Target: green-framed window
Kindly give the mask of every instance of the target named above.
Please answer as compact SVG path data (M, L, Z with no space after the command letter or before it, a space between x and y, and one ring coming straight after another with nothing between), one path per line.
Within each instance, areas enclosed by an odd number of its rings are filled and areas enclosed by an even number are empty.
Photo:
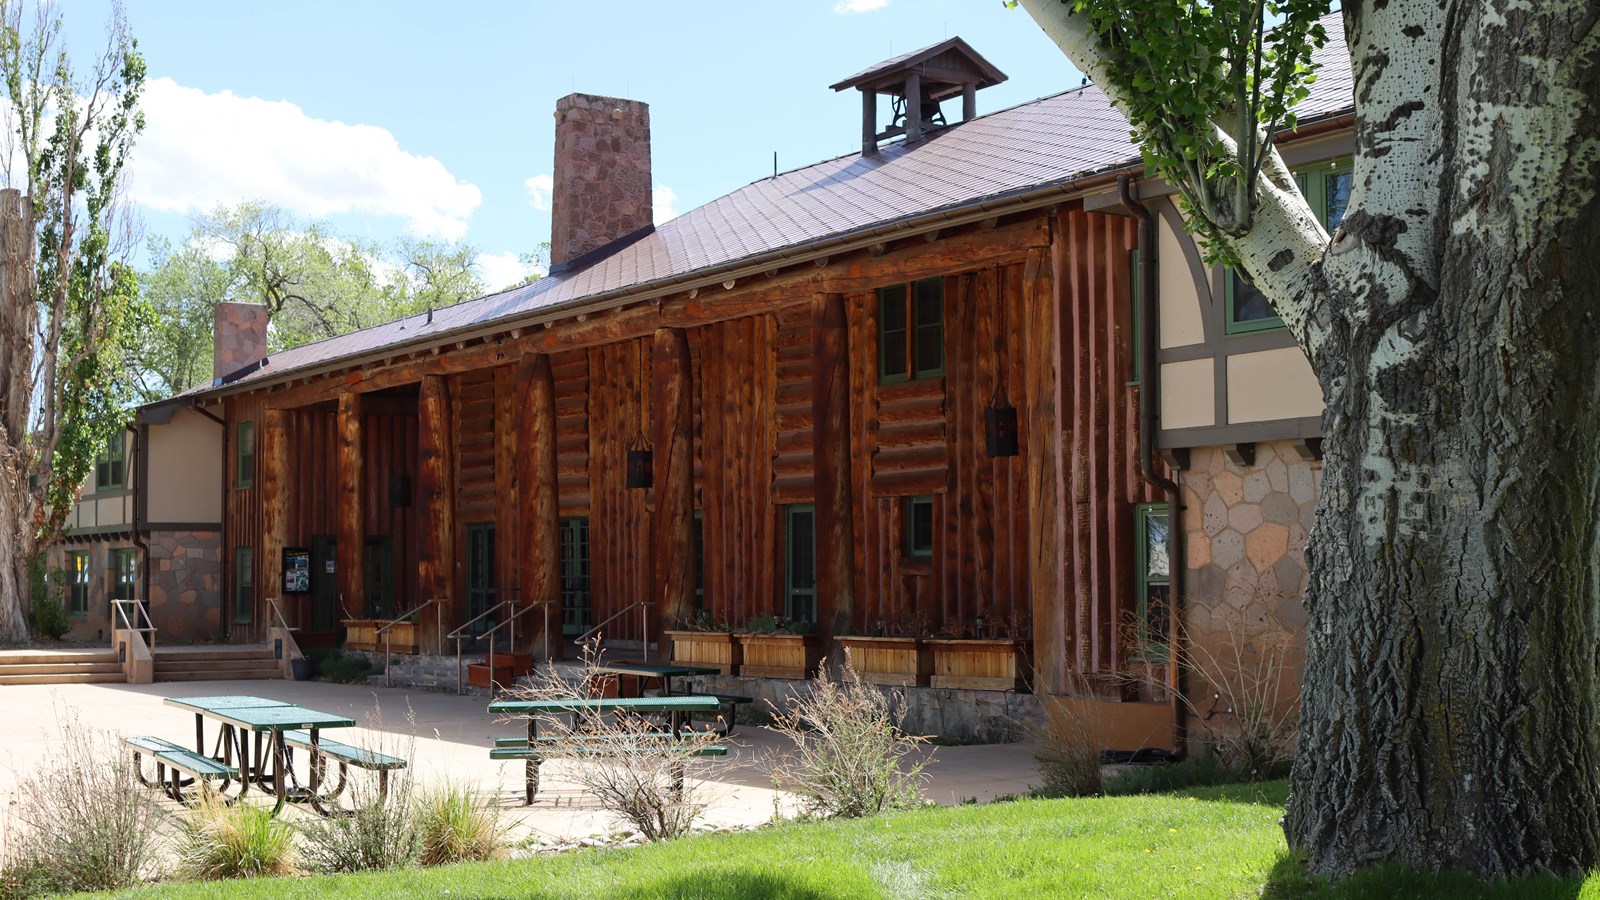
M559 520L559 554L563 617L563 633L569 635L580 634L588 629L591 605L591 566L589 517L566 517Z
M937 277L878 289L879 373L881 382L905 381L938 376L944 374L944 312L943 279Z
M933 498L929 496L913 496L904 498L903 507L906 553L909 557L931 557L934 549L934 515Z
M126 485L125 433L120 431L110 437L102 453L97 457L95 465L95 490L100 491L123 489Z
M241 422L237 427L236 448L236 487L242 489L252 487L255 473L255 422Z
M67 610L70 616L81 618L87 615L89 604L90 582L90 553L81 551L67 553L65 570Z
M254 556L253 547L242 546L234 548L233 573L233 593L234 608L233 623L238 624L248 624L252 622L255 597L254 578Z
M691 530L694 597L694 606L696 610L704 609L705 589L704 543L704 526L703 511L697 508L693 514Z
M133 548L115 548L110 551L110 561L112 572L112 600L134 600L137 596L137 582L138 562L137 551Z
M1135 519L1135 573L1136 591L1134 612L1136 637L1134 652L1146 661L1163 661L1167 658L1169 634L1171 626L1171 569L1169 557L1169 516L1167 503L1154 503L1137 505Z
M1312 210L1316 213L1330 233L1340 225L1347 209L1353 180L1352 164L1349 158L1298 170L1295 174L1297 184ZM1283 324L1272 305L1240 270L1230 269L1225 272L1227 335L1254 333L1282 328Z
M816 603L816 521L814 505L809 504L785 506L785 615L794 620L815 622L817 614Z

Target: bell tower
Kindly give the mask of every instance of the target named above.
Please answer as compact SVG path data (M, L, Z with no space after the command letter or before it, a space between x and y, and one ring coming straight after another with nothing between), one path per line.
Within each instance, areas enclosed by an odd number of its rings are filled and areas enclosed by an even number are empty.
M975 91L1006 81L1007 76L982 57L958 36L939 43L884 61L831 86L836 92L852 88L861 91L863 100L862 155L876 155L880 142L903 136L908 143L918 140L930 131L946 124L941 103L959 95L962 99L961 122L976 116ZM878 106L877 97L881 94L891 97L891 123L880 133L877 123Z

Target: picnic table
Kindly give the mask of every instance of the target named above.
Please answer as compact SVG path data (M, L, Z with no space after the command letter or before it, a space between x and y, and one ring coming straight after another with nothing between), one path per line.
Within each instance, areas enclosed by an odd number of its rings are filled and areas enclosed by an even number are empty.
M596 673L605 675L632 676L640 679L641 695L643 679L655 679L661 683L663 695L672 696L672 678L702 675L713 675L721 673L719 668L677 664L656 664L636 662L601 663L593 668Z
M576 738L570 735L542 736L538 733L539 718L552 715L572 715L574 719L572 731L577 731L582 718L609 714L632 715L665 715L665 729L657 733L631 734L627 737L675 741L682 740L693 713L716 713L722 702L714 696L673 695L660 697L616 698L583 697L548 700L500 700L488 704L488 712L505 717L527 718L526 738L496 738L490 754L491 759L507 760L520 759L525 762L525 805L531 805L538 789L540 764L546 757L576 754L602 756L620 750L615 736L598 735L592 738ZM707 745L694 751L699 756L726 755L726 747Z
M305 743L312 757L307 791L295 793L295 799L307 799L320 814L329 814L319 790L322 766L318 762L322 729L355 726L355 720L347 716L313 710L280 701L243 695L226 695L209 697L166 698L164 704L194 712L196 722L196 755L205 756L204 719L212 719L220 725L218 740L221 755L212 757L230 769L236 751L239 761L237 772L241 797L248 792L252 783L266 791L270 785L277 798L272 814L277 815L290 797L289 782L295 779L291 752L285 736L290 732L305 731L308 737ZM230 772L222 772L223 788L230 779ZM251 743L252 734L255 738L253 753ZM267 767L270 754L271 772Z

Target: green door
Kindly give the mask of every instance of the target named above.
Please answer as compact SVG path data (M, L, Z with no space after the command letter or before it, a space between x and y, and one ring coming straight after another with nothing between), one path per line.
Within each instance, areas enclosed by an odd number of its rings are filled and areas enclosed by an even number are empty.
M312 631L334 632L339 616L335 537L328 535L314 535L312 541L312 552L310 581L312 604Z
M494 546L495 538L493 523L473 523L467 527L467 568L468 620L472 619L488 611L495 602ZM486 619L473 625L473 633L480 633L495 624L491 619Z
M785 557L786 578L785 587L785 614L794 620L816 622L816 543L814 506L808 504L785 507L786 526Z
M385 536L368 536L365 541L364 598L364 608L366 617L388 619L394 615L392 538Z

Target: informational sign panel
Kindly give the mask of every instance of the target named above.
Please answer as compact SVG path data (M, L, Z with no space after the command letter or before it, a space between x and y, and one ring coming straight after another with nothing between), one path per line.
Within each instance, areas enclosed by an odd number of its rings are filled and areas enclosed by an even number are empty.
M311 551L307 548L285 548L283 552L283 593L305 593L310 591L311 559Z

